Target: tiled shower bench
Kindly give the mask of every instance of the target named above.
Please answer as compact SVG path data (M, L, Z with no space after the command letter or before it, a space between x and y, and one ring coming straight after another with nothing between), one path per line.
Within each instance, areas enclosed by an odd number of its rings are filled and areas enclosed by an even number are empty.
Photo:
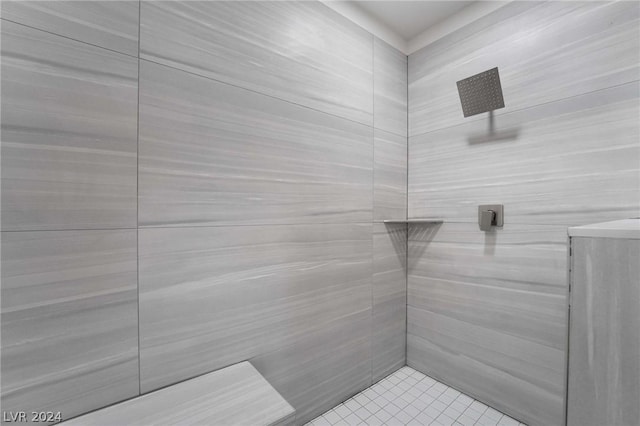
M295 410L267 381L249 362L242 362L126 401L62 422L66 426L111 426L115 425L128 426L194 426L198 425L217 426L243 425L252 426L281 426L293 424L295 419Z

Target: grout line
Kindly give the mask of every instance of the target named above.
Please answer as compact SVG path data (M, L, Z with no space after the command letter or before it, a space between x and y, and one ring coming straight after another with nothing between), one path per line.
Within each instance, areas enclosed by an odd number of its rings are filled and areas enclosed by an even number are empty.
M136 245L137 283L137 305L138 351L138 394L142 395L141 386L141 376L140 321L140 259L139 228L139 178L140 174L139 171L140 123L140 48L141 42L140 38L141 34L141 8L142 0L138 0L138 53L137 57L138 67L137 107L137 122L136 159Z
M36 232L53 232L76 231L108 231L131 230L162 229L224 228L243 227L264 227L287 226L346 225L369 225L382 224L385 222L379 221L375 221L359 220L361 221L339 222L305 222L283 223L258 223L250 224L240 223L236 224L232 223L226 223L218 225L144 225L137 227L129 227L125 226L121 227L101 228L65 228L43 229L0 230L3 233ZM565 228L576 224L554 224L532 223L523 222L510 224L517 226L556 228ZM472 220L451 219L453 220L446 220L446 224L478 224Z
M1 233L9 233L32 232L49 232L82 231L111 231L134 230L138 229L135 227L115 227L113 228L68 228L46 229L36 229L14 230L2 230Z
M233 223L217 225L178 225L174 226L170 225L144 225L140 226L140 229L161 229L202 228L220 228L243 227L255 227L278 226L302 226L325 225L360 225L364 224L373 226L373 222L365 220L360 221L342 222L318 222L270 223L242 224L233 224Z
M311 222L289 223L268 223L246 224L235 224L231 223L219 225L177 225L175 226L167 225L128 227L98 228L67 228L45 229L4 230L0 232L5 233L36 232L54 232L77 231L110 231L133 230L160 229L188 229L201 228L205 229L210 228L223 228L246 227L261 227L284 226L297 226L336 225L374 225L371 221L362 220L364 221L342 222Z
M120 51L98 45L81 40L39 28L26 24L9 19L0 16L0 20L22 26L22 27L29 28L33 30L41 32L73 41L101 49L111 52L119 54L132 58L137 58L136 56Z
M374 370L374 318L375 300L374 295L375 277L375 237L376 231L375 227L376 209L375 197L376 169L376 156L375 143L376 139L375 120L375 51L376 45L375 40L375 36L372 35L371 39L372 55L372 141L372 180L371 184L372 202L372 216L371 239L371 290L370 295L371 305L370 328L370 366L369 385L373 384Z
M406 89L406 162L405 166L406 174L405 209L405 217L408 221L409 213L409 131L409 87L408 83L409 75L409 57L407 54L406 65L406 76L407 80ZM409 298L408 293L409 271L409 224L407 220L406 228L405 267L405 354L404 364L407 365L408 361L408 312Z

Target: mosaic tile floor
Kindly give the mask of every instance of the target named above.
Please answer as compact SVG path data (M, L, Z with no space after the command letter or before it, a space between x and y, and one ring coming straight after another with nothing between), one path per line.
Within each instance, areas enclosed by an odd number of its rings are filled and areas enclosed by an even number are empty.
M469 426L473 425L486 426L527 426L518 421L460 392L409 367L403 367L394 373L310 422L309 426L359 425L382 426L424 426L428 425L439 426Z

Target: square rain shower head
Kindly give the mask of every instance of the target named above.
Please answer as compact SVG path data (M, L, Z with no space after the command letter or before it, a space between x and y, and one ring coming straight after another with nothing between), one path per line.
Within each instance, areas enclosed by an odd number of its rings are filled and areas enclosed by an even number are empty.
M497 67L456 82L458 89L464 117L467 117L505 107L498 70Z

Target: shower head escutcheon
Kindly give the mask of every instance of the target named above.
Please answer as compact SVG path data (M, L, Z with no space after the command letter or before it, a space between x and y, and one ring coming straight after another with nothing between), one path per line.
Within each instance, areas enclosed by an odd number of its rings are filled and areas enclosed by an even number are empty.
M497 67L458 81L457 85L464 117L468 117L482 113L491 111L505 107L503 95L499 75Z

